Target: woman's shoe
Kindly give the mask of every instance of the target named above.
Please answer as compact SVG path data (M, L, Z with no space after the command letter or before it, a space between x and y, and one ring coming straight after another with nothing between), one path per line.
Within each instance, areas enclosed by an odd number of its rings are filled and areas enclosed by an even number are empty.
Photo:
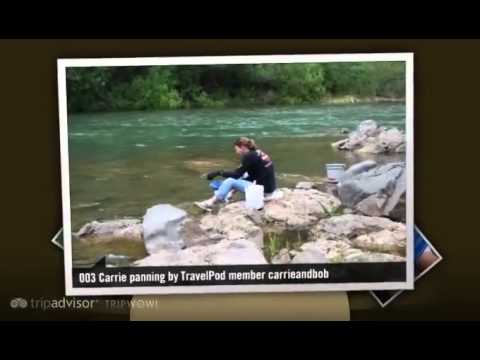
M204 201L198 202L194 202L194 206L195 205L201 209L208 212L211 212L212 210L213 205L210 200L206 200Z

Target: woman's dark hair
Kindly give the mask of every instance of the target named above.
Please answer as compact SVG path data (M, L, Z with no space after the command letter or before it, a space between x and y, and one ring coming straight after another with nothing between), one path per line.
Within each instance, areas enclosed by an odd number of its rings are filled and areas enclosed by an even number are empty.
M244 147L248 148L250 150L256 150L257 147L254 140L246 137L239 137L234 143L235 146Z

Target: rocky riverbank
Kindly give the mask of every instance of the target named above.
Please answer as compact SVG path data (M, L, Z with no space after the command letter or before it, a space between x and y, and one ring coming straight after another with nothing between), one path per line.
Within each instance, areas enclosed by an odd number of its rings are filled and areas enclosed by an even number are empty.
M406 238L405 217L405 168L403 163L390 163L379 167L373 160L351 166L337 185L333 185L304 179L291 188L280 188L283 195L280 199L267 202L262 210L248 210L242 200L221 206L212 213L195 214L168 204L159 204L147 210L143 219L126 219L88 223L77 232L74 240L86 244L90 243L113 242L117 239L129 239L133 242L143 242L147 256L131 262L130 266L216 265L237 264L323 263L405 261Z

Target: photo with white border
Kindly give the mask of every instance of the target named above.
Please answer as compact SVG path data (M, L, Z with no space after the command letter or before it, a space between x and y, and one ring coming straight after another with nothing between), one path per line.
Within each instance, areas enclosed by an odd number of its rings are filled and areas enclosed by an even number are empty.
M373 53L367 54L276 55L71 59L57 59L61 159L64 263L66 295L114 295L387 290L414 289L413 88L413 53Z
M418 240L416 241L418 249L416 253L415 268L415 283L427 273L431 271L443 258L440 254L416 225L415 227L415 236ZM403 290L386 290L384 291L371 291L371 294L381 307L385 307L402 294Z

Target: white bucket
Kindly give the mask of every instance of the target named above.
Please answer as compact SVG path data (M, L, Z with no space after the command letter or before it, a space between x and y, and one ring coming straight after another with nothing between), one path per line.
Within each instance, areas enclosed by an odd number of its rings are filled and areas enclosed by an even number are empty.
M327 176L330 181L337 182L344 173L345 171L346 165L344 164L326 164L326 166Z
M254 184L250 185L245 189L246 205L247 208L252 209L258 210L264 207L264 188L262 185L258 185Z

